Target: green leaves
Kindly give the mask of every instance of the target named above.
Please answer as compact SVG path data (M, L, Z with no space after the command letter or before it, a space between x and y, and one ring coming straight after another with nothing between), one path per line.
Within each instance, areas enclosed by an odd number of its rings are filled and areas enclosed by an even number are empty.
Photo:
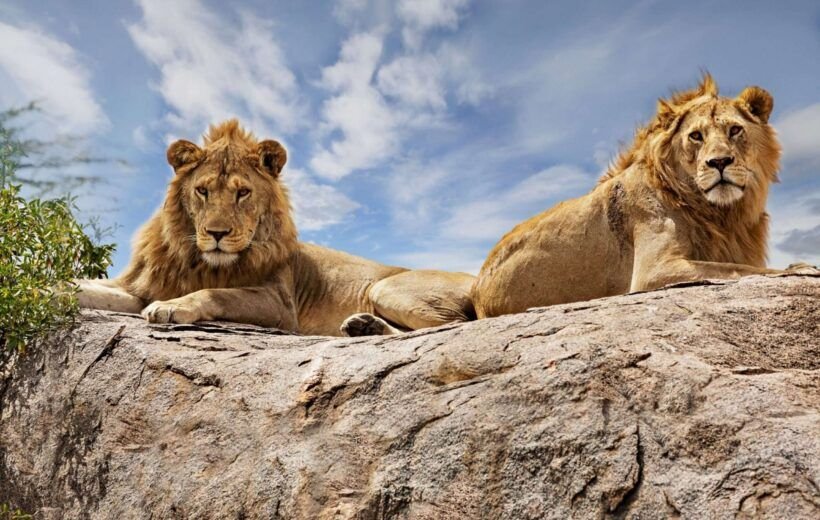
M22 144L14 138L14 131L5 127L0 124L0 186L5 186L12 180L19 165L18 159L22 157L24 152Z
M20 196L20 186L9 184L23 151L15 141L12 133L6 132L0 120L0 347L21 350L34 339L68 323L77 312L76 287L72 281L78 278L98 278L106 275L114 245L95 245L72 214L73 201L68 198L49 200L27 200Z
M28 514L24 512L18 508L14 508L3 502L0 506L0 520L32 520L33 516Z

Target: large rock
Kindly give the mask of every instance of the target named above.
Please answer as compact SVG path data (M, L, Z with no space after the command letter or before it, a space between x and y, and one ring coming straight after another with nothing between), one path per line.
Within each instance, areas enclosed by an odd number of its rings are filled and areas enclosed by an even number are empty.
M527 313L387 337L348 339L291 336L255 327L221 324L156 326L132 316L85 311L77 328L7 362L0 386L0 498L45 518L468 518L820 518L820 277L754 277L533 310Z

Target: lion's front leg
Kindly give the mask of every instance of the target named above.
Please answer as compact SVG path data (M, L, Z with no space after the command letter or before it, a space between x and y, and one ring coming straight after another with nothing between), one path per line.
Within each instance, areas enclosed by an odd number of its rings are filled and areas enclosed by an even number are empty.
M83 308L105 310L137 314L144 308L143 300L129 293L119 286L116 280L101 279L93 280L81 279L75 281L79 289L77 295L79 306Z
M155 301L143 309L141 313L150 323L171 323L188 324L200 321L206 321L210 319L205 317L200 304L193 299L187 296L165 301Z
M782 273L784 275L799 275L820 276L820 268L816 266L803 262L798 262L789 265Z
M745 276L756 275L763 275L776 276L802 274L815 276L820 275L820 270L806 264L791 266L785 270L765 268L741 264L688 260L682 259L677 261L658 262L652 268L633 273L631 292L653 290L672 284L684 282L691 282L712 279L737 279Z
M700 281L708 279L735 279L752 275L777 275L787 273L810 272L809 266L802 264L790 271L786 271L751 265L735 263L694 260L687 258L691 248L687 242L675 232L675 226L670 218L662 222L657 222L652 226L636 227L635 257L630 288L630 292L654 290L671 284Z
M298 331L298 321L295 306L289 292L277 287L250 287L246 288L216 289L205 289L171 300L154 302L144 309L142 315L151 323L193 323L199 321L220 320L251 324L268 327L274 327L290 331Z

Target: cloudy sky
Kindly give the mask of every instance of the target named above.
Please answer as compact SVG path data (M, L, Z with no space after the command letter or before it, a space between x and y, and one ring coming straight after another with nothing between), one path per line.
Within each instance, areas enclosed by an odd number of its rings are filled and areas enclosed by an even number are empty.
M408 0L340 0L332 2L178 0L88 1L5 0L0 6L0 108L38 100L45 111L31 131L40 136L83 135L96 153L128 160L129 166L82 167L105 176L106 182L80 198L82 209L118 226L114 274L127 263L133 231L160 205L171 171L164 160L167 143L179 137L197 140L209 123L236 115L260 137L279 139L288 147L290 162L283 177L290 187L302 238L393 264L476 272L491 246L516 223L564 199L586 193L618 149L652 113L657 97L695 85L702 69L710 70L727 96L753 83L768 89L776 97L773 121L785 148L781 183L774 187L768 207L773 221L769 263L780 267L798 259L820 264L820 2L808 1L687 2Z

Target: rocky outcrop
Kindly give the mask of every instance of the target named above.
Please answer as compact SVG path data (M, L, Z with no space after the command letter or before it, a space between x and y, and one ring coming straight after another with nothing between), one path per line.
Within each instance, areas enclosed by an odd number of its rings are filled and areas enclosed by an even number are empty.
M0 502L9 500L41 518L426 518L819 518L820 504L820 278L794 276L711 283L534 310L521 314L387 337L348 339L294 336L255 327L216 323L168 326L151 325L134 316L84 311L77 327L6 363L0 384Z

